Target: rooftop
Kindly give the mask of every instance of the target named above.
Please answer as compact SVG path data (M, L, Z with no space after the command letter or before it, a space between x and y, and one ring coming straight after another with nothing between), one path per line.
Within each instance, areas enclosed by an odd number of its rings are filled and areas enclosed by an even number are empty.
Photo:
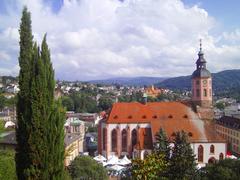
M11 132L7 132L0 134L0 144L8 144L17 145L16 136L16 135L15 131L9 131ZM68 146L69 145L78 139L80 139L82 136L78 134L72 134L68 133L65 135L64 142L65 146Z
M79 134L77 134L73 133L75 134L70 133L66 133L68 134L65 134L64 143L65 146L69 146L71 144L75 141L83 137Z
M221 137L217 135L212 124L211 123L207 123L199 118L197 114L189 107L179 102L151 102L143 104L136 102L130 103L115 103L112 108L110 114L106 120L106 123L147 123L151 125L152 133L153 137L158 132L161 127L166 131L168 137L172 138L175 132L183 130L189 134L189 138L191 142L226 142Z
M216 121L217 124L225 126L232 129L240 130L240 119L235 117L228 116L224 116L219 119L217 120Z

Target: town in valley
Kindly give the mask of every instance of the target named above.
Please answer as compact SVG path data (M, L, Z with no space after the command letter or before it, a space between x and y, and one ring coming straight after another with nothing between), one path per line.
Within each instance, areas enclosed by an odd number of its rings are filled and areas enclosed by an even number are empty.
M9 10L15 6L4 0L0 4L0 36L0 76L0 179L7 180L21 179L55 179L59 180L92 179L96 180L115 179L129 180L194 179L240 179L240 64L239 31L240 25L232 22L231 26L223 20L228 16L216 14L210 2L190 0L151 0L147 2L140 0L103 0L102 5L96 0L65 0L53 2L48 0L35 0L35 5L30 2L16 2L17 11ZM18 22L4 22L4 13L9 20L18 12ZM226 26L238 28L230 33L228 28L223 29L218 20ZM74 19L76 15L80 18L76 24ZM224 4L218 9L225 9ZM221 36L219 31L224 31Z

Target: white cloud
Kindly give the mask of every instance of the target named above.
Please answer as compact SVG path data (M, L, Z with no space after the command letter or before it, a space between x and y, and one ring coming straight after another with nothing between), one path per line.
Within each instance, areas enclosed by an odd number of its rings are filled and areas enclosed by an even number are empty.
M224 32L223 35L224 40L234 42L239 42L240 40L240 29L236 29L235 31L231 32Z
M125 0L123 3L118 0L64 0L64 4L57 14L52 12L50 7L45 4L43 0L15 0L15 3L8 3L7 14L0 14L0 44L5 47L0 51L0 58L3 52L9 56L7 63L0 61L1 69L1 74L6 73L17 74L18 41L18 31L22 5L26 4L31 12L33 29L35 39L40 43L44 33L47 32L48 36L48 42L51 49L52 59L57 77L61 79L79 80L98 79L116 76L167 76L186 75L191 74L195 67L195 63L197 56L199 38L203 38L204 49L209 69L214 72L225 69L236 68L240 68L238 60L240 56L239 46L235 45L219 45L219 39L235 40L240 37L239 29L232 33L225 33L220 37L216 37L209 33L215 26L217 22L213 17L210 17L206 11L198 6L189 7L185 5L179 0Z
M10 60L10 56L4 51L0 51L0 61L9 61Z

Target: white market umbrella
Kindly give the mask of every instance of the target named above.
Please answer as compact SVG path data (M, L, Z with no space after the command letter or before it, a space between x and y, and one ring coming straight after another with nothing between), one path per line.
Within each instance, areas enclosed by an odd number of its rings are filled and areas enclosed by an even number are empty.
M118 165L114 165L108 168L115 171L120 171L125 168L125 167Z
M198 170L202 168L202 165L198 164L196 168L198 169Z
M93 158L95 160L101 162L108 160L103 156L99 154L99 155Z
M112 157L108 159L107 164L112 164L113 165L118 164L119 159L117 158L119 157L114 156L110 156Z
M15 125L16 124L11 121L7 121L4 126L6 128L10 127L15 126Z
M129 163L131 163L131 160L128 158L127 158L126 154L123 159L125 161Z
M66 128L66 126L70 126L70 122L68 121L66 121L64 125Z
M233 155L232 155L227 158L233 159L237 159L237 157Z
M104 162L101 162L103 166L104 167L108 165L108 163L103 161Z
M131 164L131 161L127 158L126 154L122 159L119 160L118 164L121 165L126 165Z

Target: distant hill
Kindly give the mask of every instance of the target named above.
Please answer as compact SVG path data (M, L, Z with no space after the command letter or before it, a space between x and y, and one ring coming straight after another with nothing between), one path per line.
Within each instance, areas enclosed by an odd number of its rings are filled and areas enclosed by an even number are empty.
M117 78L112 78L104 80L93 80L88 82L98 84L104 84L108 85L113 84L125 85L132 86L147 86L151 85L156 84L163 81L164 80L169 79L166 77L132 77L134 78L126 77L121 77Z
M19 80L15 77L11 76L0 76L0 83L2 83L4 85L11 83L15 83Z
M226 91L233 88L239 88L240 90L240 70L236 70L238 69L234 70L227 70L216 73L212 73L213 81L213 89L216 91ZM180 77L170 78L165 80L161 82L156 84L157 87L163 87L173 89L190 90L191 88L191 76L182 76Z
M156 87L160 87L172 89L189 90L191 89L191 76L180 76L178 77L170 78L165 80L161 82L156 84Z

